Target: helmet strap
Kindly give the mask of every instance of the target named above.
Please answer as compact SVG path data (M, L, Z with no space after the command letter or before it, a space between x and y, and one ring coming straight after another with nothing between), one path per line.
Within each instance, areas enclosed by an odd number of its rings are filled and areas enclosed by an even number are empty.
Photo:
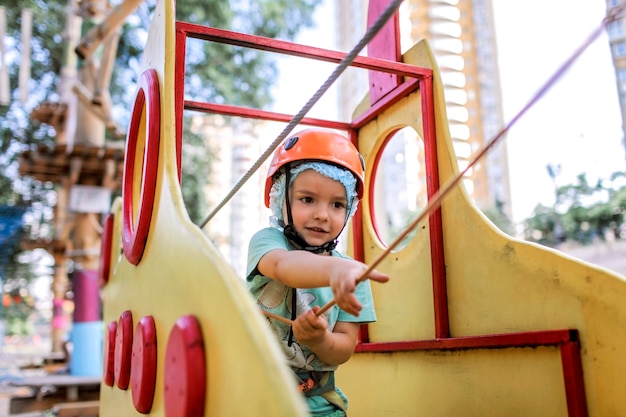
M287 215L287 223L283 227L283 234L292 245L297 249L303 250L317 254L334 250L339 240L336 238L319 246L311 246L306 241L296 230L293 224L293 220L290 202L289 193L291 174L291 172L289 164L286 168L285 189L285 200Z

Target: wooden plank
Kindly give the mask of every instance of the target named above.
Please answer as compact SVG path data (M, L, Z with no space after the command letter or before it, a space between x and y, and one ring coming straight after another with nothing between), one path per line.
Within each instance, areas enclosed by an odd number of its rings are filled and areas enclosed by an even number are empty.
M50 410L58 417L84 417L99 416L99 400L94 400L92 401L66 402L57 404Z

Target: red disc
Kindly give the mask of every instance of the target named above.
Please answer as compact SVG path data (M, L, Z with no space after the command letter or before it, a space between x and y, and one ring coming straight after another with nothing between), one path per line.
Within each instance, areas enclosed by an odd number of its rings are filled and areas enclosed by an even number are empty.
M101 287L108 283L111 263L112 238L114 219L114 215L111 213L107 215L104 223L101 242L100 259L98 273L98 282Z
M104 361L103 365L104 383L108 386L113 387L115 378L114 364L115 358L116 334L117 326L117 322L114 321L109 323L107 329L107 333L104 339L103 360Z
M133 340L131 371L131 387L133 403L137 411L143 414L149 413L152 406L154 395L156 378L157 356L157 351L156 332L154 320L152 316L144 316L137 324Z
M205 356L204 345L200 325L195 317L188 315L178 319L169 336L165 357L164 384L165 417L200 417L204 415L206 381Z
M118 322L117 327L114 366L115 381L118 388L125 390L128 389L130 377L133 331L132 316L131 312L127 310L122 313Z

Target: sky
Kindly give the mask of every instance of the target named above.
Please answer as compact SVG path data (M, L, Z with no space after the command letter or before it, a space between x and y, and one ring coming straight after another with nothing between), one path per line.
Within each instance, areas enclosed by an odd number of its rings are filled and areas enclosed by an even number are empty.
M589 181L594 183L597 178L608 178L612 172L626 169L626 152L621 144L622 136L620 113L614 72L606 33L602 33L535 105L530 108L510 129L505 140L508 151L513 220L519 222L530 216L538 203L550 207L554 202L554 184L548 174L547 165L561 166L555 183L559 186L575 183L579 174L586 173ZM494 16L502 92L502 102L505 125L509 123L600 25L605 13L605 1L598 0L493 0ZM301 108L332 72L333 67L312 67L305 84L294 84L301 74L281 70L281 83L278 88L288 93L298 107L289 111L294 114ZM331 0L325 0L315 15L317 27L302 32L297 42L337 50L333 42L334 20ZM330 109L337 100L331 90L323 103L315 108Z
M560 165L561 170L555 181L560 186L575 183L578 175L585 172L589 181L599 178L608 178L612 172L626 169L626 154L621 144L622 136L620 112L614 72L607 35L603 33L533 107L510 129L506 139L508 150L514 220L519 221L529 216L538 202L550 206L554 201L554 187L546 168L547 164ZM523 1L493 0L505 121L511 120L600 25L605 14L605 2L601 0L527 0Z

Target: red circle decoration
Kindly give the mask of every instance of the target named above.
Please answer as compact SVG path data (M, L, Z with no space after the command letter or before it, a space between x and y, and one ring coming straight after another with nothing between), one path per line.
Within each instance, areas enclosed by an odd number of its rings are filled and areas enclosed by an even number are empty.
M113 213L109 213L106 218L103 226L103 230L102 234L98 274L98 284L102 287L108 283L110 271L111 261L112 237L114 222L114 217Z
M157 351L156 332L154 320L152 316L145 316L138 322L136 327L133 341L131 367L131 387L133 403L137 411L143 414L148 414L152 406L154 395L156 378L157 356Z
M118 322L116 336L115 345L114 372L116 386L123 390L127 389L129 385L131 365L131 360L133 333L132 313L127 310L122 313Z
M204 416L206 380L205 355L204 344L201 329L198 321L194 316L188 315L178 319L170 333L165 355L164 382L165 417L200 417Z
M154 69L148 69L140 75L127 137L122 193L123 217L122 241L124 254L130 263L137 265L142 258L150 226L155 196L159 152L161 115L160 110L160 92L158 74ZM143 158L140 198L138 206L136 223L134 222L133 209L133 190L135 163L138 141L139 128L141 124L144 107L146 108L145 116L146 136Z
M116 335L117 327L117 322L114 321L109 323L106 336L104 340L103 358L104 362L103 366L104 382L107 386L113 387L115 378L114 364L115 360Z

